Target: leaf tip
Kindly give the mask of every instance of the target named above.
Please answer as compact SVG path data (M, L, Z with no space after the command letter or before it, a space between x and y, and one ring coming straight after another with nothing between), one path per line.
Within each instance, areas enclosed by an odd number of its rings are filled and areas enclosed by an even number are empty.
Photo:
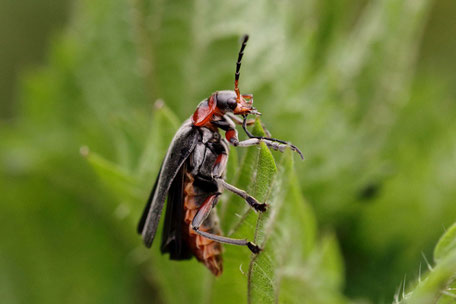
M88 146L84 145L80 147L79 151L82 157L87 158L89 156L90 152L90 150Z
M157 99L154 104L154 108L158 110L158 109L162 109L164 106L164 101L161 99Z

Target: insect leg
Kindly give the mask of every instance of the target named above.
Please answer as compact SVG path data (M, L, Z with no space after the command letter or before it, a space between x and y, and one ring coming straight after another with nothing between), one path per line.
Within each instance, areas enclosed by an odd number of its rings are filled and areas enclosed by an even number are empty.
M241 125L243 124L243 120L234 114L229 112L225 114L225 120L226 118L227 117L236 123L236 124ZM249 126L253 125L255 123L255 119L250 119L246 121L246 125Z
M257 138L253 137L255 138L250 138L246 140L240 141L237 145L237 146L242 147L248 147L258 145L261 143L259 142L263 142L269 147L270 147L275 150L282 152L289 146L288 144L284 144L282 143L261 138Z
M255 136L250 132L246 129L247 123L247 115L244 115L244 118L242 126L245 132L250 139L259 139L259 140L264 142L270 147L276 150L278 150L282 152L286 148L284 147L288 147L293 151L294 151L298 153L302 160L304 160L304 157L302 153L299 148L292 144L288 142L278 139L269 137L259 136ZM258 142L251 145L257 144L260 143Z
M235 146L244 147L248 147L258 145L261 143L259 142L264 142L267 146L273 149L278 151L283 152L287 147L294 151L298 153L303 160L304 158L301 151L295 146L291 144L284 141L279 140L260 137L261 138L253 137L246 140L240 142Z
M227 119L227 118L231 120L235 123L239 125L243 125L244 124L244 120L243 120L234 114L229 112L224 115L224 118ZM264 124L261 122L262 127L265 132L267 137L270 137L271 135L271 134ZM250 126L254 124L255 124L255 119L249 119L247 120L246 121L246 126Z
M247 246L253 253L257 254L261 251L260 247L253 243L244 239L235 239L222 236L199 230L200 227L204 221L209 215L216 201L218 194L213 194L215 195L211 195L206 199L198 210L192 221L192 229L198 234L206 238L222 243L244 246Z
M266 211L268 204L263 203L259 203L255 198L250 195L245 191L238 188L228 183L224 180L220 178L216 180L222 187L230 191L244 199L251 207L257 211L262 212Z

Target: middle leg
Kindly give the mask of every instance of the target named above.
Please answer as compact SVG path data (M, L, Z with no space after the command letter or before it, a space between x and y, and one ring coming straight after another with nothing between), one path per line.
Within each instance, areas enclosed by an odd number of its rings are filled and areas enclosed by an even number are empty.
M217 181L223 188L228 190L244 199L254 210L261 212L266 212L267 208L269 205L265 203L261 203L256 199L250 195L245 191L238 188L228 183L223 179L218 177Z

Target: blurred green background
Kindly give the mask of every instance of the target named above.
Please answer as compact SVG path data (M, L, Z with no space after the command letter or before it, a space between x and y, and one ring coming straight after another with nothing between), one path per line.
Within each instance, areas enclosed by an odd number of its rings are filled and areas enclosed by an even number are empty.
M456 219L456 73L456 18L456 2L450 0L316 1L273 1L269 0L216 2L204 1L123 0L23 1L0 0L0 303L116 303L221 302L233 286L217 282L213 296L204 298L202 291L209 280L203 269L188 274L201 282L175 281L170 284L167 272L203 268L196 263L170 264L155 251L145 251L133 228L170 137L180 122L187 118L198 103L216 89L231 89L240 34L251 34L241 73L240 91L254 94L256 107L263 113L263 121L275 137L291 140L305 152L306 162L294 161L300 192L315 214L319 238L335 234L343 262L334 275L321 275L321 285L305 285L309 303L365 303L390 303L404 278L409 289L427 267L423 255L432 263L432 251L439 238ZM201 284L197 292L177 300L171 296L173 288L188 289ZM152 106L159 97L169 106L163 111ZM95 153L86 160L79 151L83 145ZM331 294L334 298L312 298L312 294ZM227 270L226 278L236 277Z

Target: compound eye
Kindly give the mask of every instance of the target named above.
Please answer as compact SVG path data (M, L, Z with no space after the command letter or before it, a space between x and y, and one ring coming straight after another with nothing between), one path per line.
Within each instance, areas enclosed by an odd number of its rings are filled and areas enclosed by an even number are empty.
M233 110L237 107L237 103L235 98L231 98L227 100L227 104L230 109Z

